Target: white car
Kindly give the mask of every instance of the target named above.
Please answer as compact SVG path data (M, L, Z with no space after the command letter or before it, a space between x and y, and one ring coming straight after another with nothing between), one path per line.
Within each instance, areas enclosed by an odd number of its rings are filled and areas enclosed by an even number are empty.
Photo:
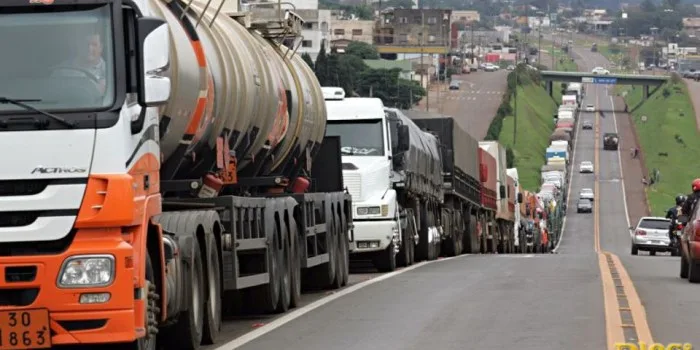
M580 173L592 173L594 172L594 168L592 162L588 161L582 161L580 164L579 169Z
M668 233L671 220L661 217L641 217L636 227L630 227L631 245L631 255L638 255L638 250L648 251L650 255L654 255L658 252L674 251L670 245L670 240Z
M585 111L588 112L595 112L595 106L592 104L587 104L585 108Z
M608 70L602 67L595 67L592 71L593 74L598 74L609 75L610 73Z
M584 188L580 191L579 196L582 199L589 199L592 201L594 201L594 193L592 189L588 188Z

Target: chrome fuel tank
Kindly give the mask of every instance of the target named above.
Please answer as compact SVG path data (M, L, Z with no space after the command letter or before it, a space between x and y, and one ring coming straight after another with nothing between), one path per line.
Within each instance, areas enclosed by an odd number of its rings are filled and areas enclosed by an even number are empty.
M245 170L255 164L255 175L262 176L281 171L289 157L303 155L307 148L322 142L325 133L326 113L322 91L314 73L298 55L294 55L284 47L222 13L217 14L216 7L212 6L205 11L207 1L194 1L184 14L185 3L176 1L168 3L158 0L151 0L151 7L158 10L154 12L166 20L170 29L170 62L169 73L172 83L171 99L162 112L161 121L167 120L167 129L161 140L164 161L180 161L179 159L216 159L204 157L201 152L215 152L216 138L229 134L230 148L237 151L238 169ZM205 166L210 168L215 164L212 160ZM197 164L200 170L203 164Z

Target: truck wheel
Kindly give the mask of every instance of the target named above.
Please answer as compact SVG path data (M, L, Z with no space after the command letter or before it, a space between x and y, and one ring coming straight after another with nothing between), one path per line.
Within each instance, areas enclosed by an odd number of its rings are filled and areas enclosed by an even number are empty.
M374 264L377 269L381 272L393 272L396 268L396 254L394 253L395 249L394 243L392 241L386 249L378 253L374 258Z
M689 270L689 265L685 257L681 253L680 262L680 278L688 278Z
M336 238L336 244L335 246L337 250L335 255L336 257L336 262L335 277L332 286L333 289L337 289L342 288L343 284L343 272L348 264L346 263L345 254L343 254L343 246L342 242L343 238L341 234L340 224L339 223L340 221L336 214L334 217L333 228L334 234Z
M337 238L333 231L331 218L327 217L326 219L327 225L327 231L325 235L325 241L329 262L316 266L306 272L312 276L314 287L325 289L330 288L335 279L337 266Z
M290 308L294 308L298 306L301 298L301 265L302 267L301 261L302 255L296 223L293 218L290 218L289 234L292 260L291 281Z
M157 320L157 315L160 310L158 306L159 297L156 292L155 275L152 265L150 254L147 253L146 260L146 289L148 292L147 302L145 312L145 316L147 331L146 337L140 338L124 347L125 349L132 350L156 350L157 348L156 340Z
M407 218L407 221L406 229L402 230L402 241L400 250L397 256L397 266L410 266L410 252L412 241L410 238L411 233L410 226L410 221L409 222Z
M638 246L637 248L636 244L632 244L631 249L631 254L634 255L638 255Z
M253 305L259 306L264 313L274 313L278 305L280 292L280 271L282 262L278 258L279 256L277 248L278 230L274 223L270 238L266 256L268 269L269 281L268 285L263 285L249 289L248 292L250 297L254 300Z
M700 267L697 262L693 261L692 261L687 265L689 265L688 274L688 281L691 283L699 283L700 281Z
M292 255L290 251L288 231L284 225L281 229L281 233L282 241L279 248L275 247L279 263L280 263L279 270L279 292L278 303L275 311L279 313L285 312L289 309L292 290L292 270L293 266Z
M340 226L340 230L338 234L339 250L339 254L341 263L340 286L343 287L347 285L349 278L349 269L350 265L349 256L349 247L347 226L343 223L347 221L343 220Z
M212 234L205 235L206 243L206 250L207 262L206 267L207 287L208 297L205 303L205 319L203 338L203 344L215 344L221 329L222 321L222 309L221 305L222 297L221 295L220 260L217 242Z
M656 255L656 251L654 250L650 250L649 253L651 256L655 256Z
M193 236L191 240L192 242L192 261L183 263L184 280L185 286L191 288L187 302L187 310L180 312L179 318L175 324L159 334L159 339L166 343L165 349L198 349L202 341L203 329L204 311L205 301L201 299L204 297L204 271L202 263L202 258L200 246L197 238Z

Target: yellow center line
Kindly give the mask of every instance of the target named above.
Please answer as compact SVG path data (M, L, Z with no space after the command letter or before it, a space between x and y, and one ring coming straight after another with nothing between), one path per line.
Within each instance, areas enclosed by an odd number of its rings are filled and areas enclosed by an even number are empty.
M599 94L596 88L595 136L594 159L595 169L594 196L598 197L594 209L594 248L597 254L603 290L607 341L609 350L617 349L616 345L626 343L623 328L634 327L638 341L648 344L654 343L643 306L630 277L619 258L614 254L602 250L600 240L600 212L599 205L601 201L599 196L600 176L600 146L601 135ZM634 324L623 324L620 311L627 311L631 313ZM619 298L625 298L629 307L621 308ZM617 286L622 286L623 292L618 294ZM613 268L618 276L613 279ZM612 258L612 267L608 261L608 257Z

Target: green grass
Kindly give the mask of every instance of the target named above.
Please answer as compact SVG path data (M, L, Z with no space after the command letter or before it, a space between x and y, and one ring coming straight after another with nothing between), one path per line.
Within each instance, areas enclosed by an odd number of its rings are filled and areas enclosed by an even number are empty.
M504 117L502 128L499 137L499 142L505 147L512 147L515 158L515 166L518 170L522 187L529 190L536 190L540 184L540 167L545 164L545 151L549 143L549 138L554 128L552 117L557 108L554 101L540 85L532 84L523 86L519 86L517 94L517 138L514 146L513 141L514 119L512 115ZM510 105L514 105L513 100Z
M700 165L696 162L700 157L700 141L697 130L694 110L687 89L683 82L668 83L658 90L633 113L633 119L640 141L640 147L643 152L647 169L651 171L655 168L660 169L660 181L647 189L647 196L653 215L664 215L666 210L673 205L675 196L680 193L684 194L690 192L690 184L693 179L700 176ZM625 98L631 109L642 101L642 87L626 88L627 93ZM647 121L642 123L641 116L647 116ZM659 155L666 152L668 156ZM669 97L664 96L665 90Z

